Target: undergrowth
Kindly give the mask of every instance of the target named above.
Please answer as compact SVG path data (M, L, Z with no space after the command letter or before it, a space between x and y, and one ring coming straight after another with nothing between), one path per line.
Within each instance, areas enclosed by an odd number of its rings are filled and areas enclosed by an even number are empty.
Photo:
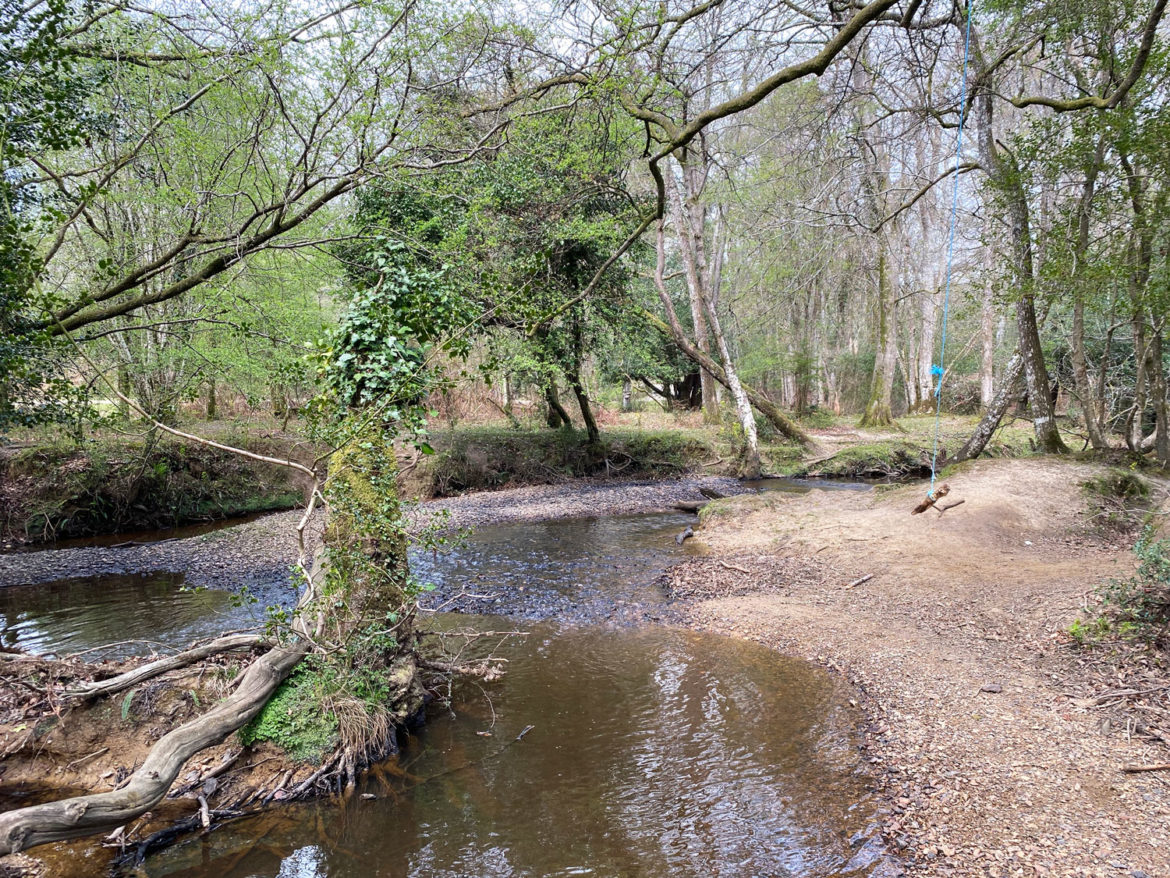
M571 430L520 430L492 427L477 427L444 432L431 437L437 452L422 463L426 470L415 486L421 495L446 496L467 491L496 489L521 485L555 483L572 478L592 476L650 477L677 476L700 469L705 464L716 465L726 458L711 439L698 431L662 430L606 430L597 445L590 444L585 433Z
M1 529L5 537L19 541L35 541L173 526L295 506L302 501L302 489L284 468L249 461L227 452L161 438L143 447L138 440L103 439L79 444L65 441L45 442L11 455L0 466Z
M1069 630L1070 636L1081 646L1113 638L1142 641L1161 648L1170 647L1170 541L1156 538L1152 529L1147 527L1133 548L1139 563L1134 573L1129 577L1112 579L1096 591L1100 602L1097 611L1075 621Z
M820 462L811 467L806 466L798 468L792 475L844 478L872 478L926 476L930 474L931 458L930 449L899 440L886 441L852 446L843 449L831 458Z
M1126 533L1134 530L1148 511L1149 487L1143 479L1129 469L1111 468L1082 483L1082 488L1087 496L1087 504L1091 522L1097 529L1115 533Z

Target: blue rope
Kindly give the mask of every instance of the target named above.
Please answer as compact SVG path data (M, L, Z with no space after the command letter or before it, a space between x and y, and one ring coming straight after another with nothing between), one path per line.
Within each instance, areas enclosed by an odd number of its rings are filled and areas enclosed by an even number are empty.
M964 58L961 83L960 112L955 160L952 208L948 240L943 320L939 359L939 364L932 365L930 373L938 379L935 390L936 404L931 470L931 483L928 498L934 499L936 479L941 416L941 393L945 372L944 368L950 297L952 278L953 252L957 215L959 184L959 174L966 108L967 82L970 45L970 34L973 0L968 0L965 33Z

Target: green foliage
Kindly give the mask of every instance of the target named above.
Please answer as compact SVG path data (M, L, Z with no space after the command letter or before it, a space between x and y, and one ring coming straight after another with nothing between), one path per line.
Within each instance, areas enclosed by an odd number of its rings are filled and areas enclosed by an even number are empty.
M436 344L446 338L447 351L466 353L466 344L450 337L472 319L468 303L453 291L443 270L430 267L403 244L383 237L368 247L362 255L367 268L377 279L351 292L347 308L325 354L323 370L326 384L347 408L377 405L387 420L402 421L411 404L420 401L431 388L434 373L426 369Z
M1104 639L1110 634L1112 627L1108 619L1099 616L1090 620L1077 618L1070 627L1068 633L1079 646L1087 646Z
M1104 608L1103 617L1121 633L1165 645L1170 634L1170 541L1156 538L1152 529L1147 528L1135 545L1134 552L1139 562L1137 570L1129 578L1112 580L1100 590Z
M242 728L238 733L242 745L249 746L261 741L274 743L295 759L308 762L318 762L338 741L338 722L335 716L322 709L328 686L329 674L323 670L319 658L314 656L305 660L276 691L259 715Z
M98 124L85 107L84 98L94 83L62 46L63 35L75 22L75 8L66 0L48 0L30 7L18 0L0 0L0 105L5 109L0 124L0 373L0 430L70 418L81 396L62 376L62 354L43 331L35 329L29 308L41 262L33 243L45 221L60 212L52 196L31 180L35 176L30 160L42 151L66 149L83 139Z

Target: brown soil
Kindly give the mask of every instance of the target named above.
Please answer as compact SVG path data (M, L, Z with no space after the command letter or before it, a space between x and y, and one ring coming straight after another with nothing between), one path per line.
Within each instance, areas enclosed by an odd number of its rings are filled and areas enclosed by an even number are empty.
M1115 711L1126 699L1096 696L1126 688L1138 677L1148 689L1151 668L1076 649L1066 632L1098 584L1131 568L1130 538L1098 533L1082 483L1100 469L1063 460L980 461L949 480L951 492L943 503L965 502L946 511L909 515L925 493L921 485L869 493L828 492L731 498L711 507L697 536L710 554L673 570L675 592L696 597L685 608L690 624L772 644L838 669L862 692L872 717L866 755L882 775L892 814L885 830L893 847L903 853L912 876L1170 876L1170 772L1122 773L1125 765L1170 762L1161 731L1170 732L1170 716L1163 706L1140 705L1127 716Z

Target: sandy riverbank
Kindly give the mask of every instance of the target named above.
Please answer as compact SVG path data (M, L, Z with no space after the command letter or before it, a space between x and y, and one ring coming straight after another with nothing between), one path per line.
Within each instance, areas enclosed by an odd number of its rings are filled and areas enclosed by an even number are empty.
M1122 766L1169 762L1166 744L1153 736L1170 729L1165 709L1153 704L1135 720L1108 709L1121 702L1096 697L1150 676L1151 668L1115 667L1099 654L1076 650L1066 632L1095 586L1133 566L1127 540L1094 532L1081 484L1099 468L1052 459L978 462L951 479L951 500L966 502L944 513L908 514L924 494L920 485L867 494L767 495L721 501L697 536L711 554L677 566L670 575L686 624L762 642L836 669L858 688L869 712L868 757L880 771L893 814L885 830L892 847L904 854L909 874L936 876L1170 876L1170 772L1123 773Z

